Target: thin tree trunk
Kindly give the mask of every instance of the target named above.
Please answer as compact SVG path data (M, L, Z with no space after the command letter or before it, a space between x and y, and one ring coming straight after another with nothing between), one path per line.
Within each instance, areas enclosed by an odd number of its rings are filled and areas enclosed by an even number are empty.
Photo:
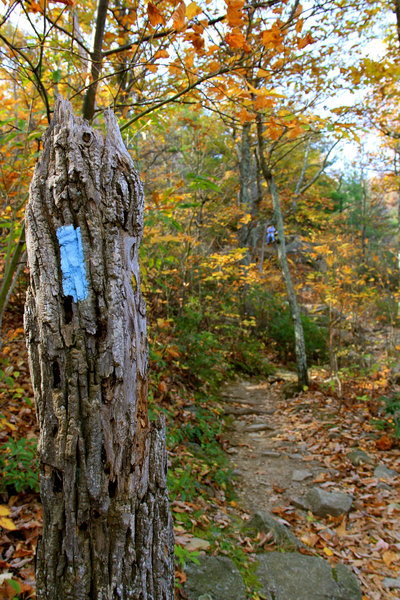
M91 78L91 82L87 90L84 98L82 111L83 117L89 121L91 121L94 115L96 95L98 83L102 68L102 50L109 0L99 0L98 3L97 13L95 34L93 47L93 51L91 55L92 61Z
M250 123L245 123L243 126L241 138L240 142L239 159L240 189L239 193L241 207L250 212L251 208L251 148ZM248 246L249 230L250 225L246 223L242 225L239 231L239 240L242 246ZM250 258L248 255L248 262Z
M114 114L106 112L107 134L105 139L82 120L74 116L68 100L56 100L54 118L45 136L43 153L34 173L26 215L28 260L31 280L26 302L25 321L30 367L40 428L39 449L41 468L40 483L43 508L43 534L37 546L37 600L172 600L174 595L173 532L166 486L166 462L165 428L162 423L149 425L147 406L147 365L146 310L140 287L138 257L143 225L143 195L141 182L122 141Z
M396 25L398 41L400 42L400 0L394 0L394 10L396 17Z
M283 221L278 191L271 171L267 165L264 154L263 127L261 118L257 118L257 125L259 156L260 164L264 178L268 186L273 202L274 217L279 243L277 247L279 259L287 293L292 318L294 326L296 361L297 362L298 380L299 386L309 385L308 376L305 343L300 311L298 306L289 268L288 266Z

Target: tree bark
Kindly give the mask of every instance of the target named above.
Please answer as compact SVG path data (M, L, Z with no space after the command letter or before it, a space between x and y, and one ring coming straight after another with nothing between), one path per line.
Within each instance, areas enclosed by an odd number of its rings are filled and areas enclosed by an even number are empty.
M301 320L301 316L296 297L287 260L285 237L283 220L278 191L271 171L266 162L264 154L263 129L261 118L257 118L257 125L259 158L261 169L271 195L273 203L274 216L277 235L279 242L277 246L278 257L281 267L294 326L295 348L299 387L307 386L309 384L308 375L304 334Z
M147 369L148 357L145 304L141 294L138 256L143 227L143 195L141 182L122 141L116 120L111 111L106 114L107 132L105 139L84 121L74 116L69 102L58 97L52 122L45 135L43 152L34 173L26 215L28 263L30 268L30 280L25 313L25 326L40 434L38 447L41 465L40 484L43 507L43 534L37 546L37 600L108 600L113 599L170 600L174 597L173 530L166 486L167 457L163 422L149 425L147 406ZM65 243L68 236L73 238L74 247Z

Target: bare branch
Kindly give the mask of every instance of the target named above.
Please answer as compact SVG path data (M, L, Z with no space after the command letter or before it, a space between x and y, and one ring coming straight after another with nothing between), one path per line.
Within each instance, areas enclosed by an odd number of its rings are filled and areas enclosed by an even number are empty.
M31 70L34 75L34 83L45 105L46 113L48 121L50 124L51 116L51 112L47 92L45 88L41 79L40 74L37 67L35 67L28 55L19 48L15 46L4 36L0 32L0 38L13 53L19 55L29 66Z
M308 188L312 186L315 182L321 175L324 171L328 163L328 158L332 151L341 140L342 139L338 139L331 147L325 156L325 157L321 166L321 167L311 180L298 191L297 196L299 196L305 192Z
M158 102L144 111L135 116L126 123L120 127L120 130L123 131L135 122L152 112L166 104L173 102L190 91L198 86L202 83L212 78L217 76L228 72L232 70L231 67L225 67L213 73L205 75L174 95Z
M299 195L302 183L303 183L306 171L308 164L308 159L310 148L311 141L309 137L306 143L306 147L304 157L303 166L296 186L295 191L295 196Z

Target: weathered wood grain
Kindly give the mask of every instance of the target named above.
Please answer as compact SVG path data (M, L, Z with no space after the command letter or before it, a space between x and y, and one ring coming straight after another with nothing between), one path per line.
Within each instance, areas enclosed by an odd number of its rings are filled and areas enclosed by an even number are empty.
M68 101L57 98L54 118L45 135L43 152L34 173L26 215L28 260L30 271L30 282L25 311L25 325L31 373L40 428L39 450L41 466L40 482L44 516L43 535L37 547L37 596L39 600L130 599L169 600L173 598L173 531L166 486L166 464L165 428L162 423L149 425L147 409L147 368L146 307L141 293L138 257L143 227L143 194L141 182L121 138L113 112L106 113L107 132L105 138L74 114ZM74 301L73 296L64 296L57 229L67 225L80 227L88 288L87 299Z

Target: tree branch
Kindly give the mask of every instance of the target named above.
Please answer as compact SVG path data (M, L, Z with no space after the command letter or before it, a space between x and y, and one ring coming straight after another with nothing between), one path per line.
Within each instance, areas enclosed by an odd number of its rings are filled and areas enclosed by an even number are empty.
M51 112L47 92L40 77L40 74L37 69L32 62L28 55L24 53L21 49L15 46L4 36L0 32L0 38L6 45L14 54L18 54L29 66L31 70L34 75L34 83L45 105L47 119L50 124L51 118Z
M214 73L208 74L197 80L179 92L174 95L163 100L150 107L144 111L135 116L126 123L119 128L121 132L126 129L135 122L148 114L161 107L168 103L173 102L190 91L198 86L205 81L217 76L228 72L232 70L231 67L226 67L221 69Z
M341 140L342 139L339 139L333 144L327 153L325 157L321 167L319 170L309 182L301 188L299 190L296 195L299 196L305 192L309 187L311 187L324 171L327 165L328 159L330 154L335 147Z

